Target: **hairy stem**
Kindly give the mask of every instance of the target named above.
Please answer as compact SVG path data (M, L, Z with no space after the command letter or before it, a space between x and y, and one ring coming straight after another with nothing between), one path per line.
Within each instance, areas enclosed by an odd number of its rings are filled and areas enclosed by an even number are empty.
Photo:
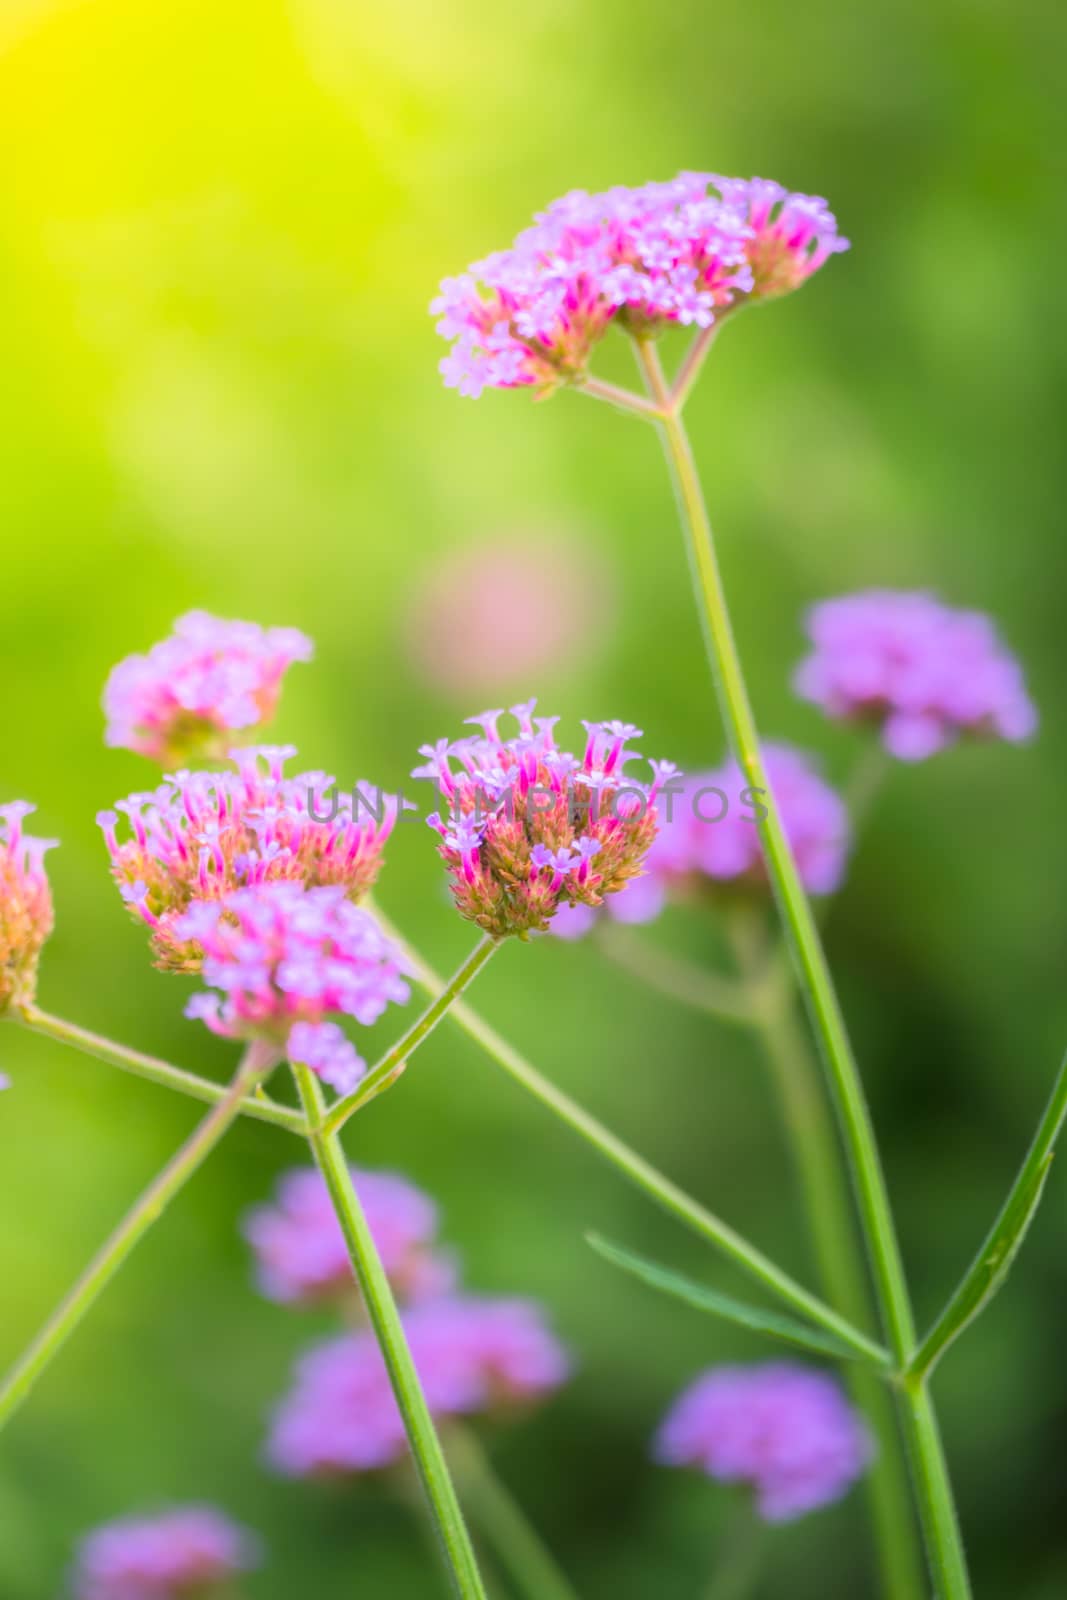
M157 1176L90 1263L0 1387L0 1428L9 1420L132 1251L219 1142L240 1114L242 1099L255 1082L275 1061L273 1053L257 1043L248 1046L238 1071L222 1097Z
M31 1005L22 1008L17 1018L33 1032L44 1035L136 1076L169 1088L205 1103L217 1105L229 1096L228 1089L155 1057L138 1052ZM244 1096L238 1108L239 1113L283 1128L302 1137L305 1133L304 1120L298 1112L276 1102L261 1092Z
M323 1123L324 1104L318 1082L306 1067L294 1063L293 1070L309 1127L309 1142L331 1198L369 1318L382 1353L455 1593L465 1600L486 1600L486 1595L459 1502L405 1336L399 1312L353 1182L338 1136L327 1131Z

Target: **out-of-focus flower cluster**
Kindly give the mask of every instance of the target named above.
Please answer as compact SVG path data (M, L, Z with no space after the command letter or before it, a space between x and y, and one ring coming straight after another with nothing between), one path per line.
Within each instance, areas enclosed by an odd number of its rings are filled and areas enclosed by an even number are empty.
M36 809L27 802L19 801L0 806L0 1015L12 1005L27 1005L34 999L39 952L52 931L54 920L52 897L43 862L44 854L58 842L26 835L22 821Z
M438 561L415 576L405 632L406 655L438 696L444 692L462 701L468 696L497 695L551 672L555 681L573 669L576 657L600 650L611 637L615 605L616 567L600 553L594 554L589 535L582 529L561 529L550 525L503 530L498 536L447 550ZM595 609L597 629L591 630L587 621Z
M773 1363L748 1367L725 1366L709 1370L681 1394L666 1418L654 1444L657 1458L666 1465L696 1467L722 1483L747 1483L754 1491L759 1515L767 1522L789 1521L841 1498L868 1467L874 1453L870 1435L835 1379L822 1372L791 1363Z
M296 753L292 747L263 747L231 752L236 772L178 772L153 791L132 795L98 817L111 859L112 873L131 911L149 925L156 964L166 971L198 972L201 956L197 945L177 935L176 924L193 900L220 900L236 889L287 880L307 887L338 886L356 903L370 890L380 870L384 846L396 821L400 801L364 783L340 793L331 775L314 771L286 777L284 764ZM126 819L125 837L119 837L119 811Z
M352 1176L374 1243L402 1309L405 1334L432 1414L439 1420L474 1414L506 1415L546 1397L568 1377L569 1359L538 1306L525 1299L483 1297L459 1292L453 1260L442 1252L437 1240L437 1211L429 1197L399 1175L352 1170ZM288 1476L358 1473L385 1468L405 1458L408 1449L402 1420L374 1333L362 1327L312 1347L298 1362L292 1387L275 1413L268 1448L271 1464ZM352 1303L355 1291L348 1255L321 1176L310 1169L284 1175L274 1205L255 1209L245 1222L245 1233L255 1252L257 1284L269 1298L288 1304Z
M323 1178L314 1168L296 1168L284 1174L277 1185L274 1203L257 1207L246 1216L243 1231L255 1254L257 1286L268 1299L285 1304L314 1304L350 1300L356 1292L347 1247ZM453 1288L456 1265L437 1245L438 1213L431 1198L398 1173L353 1170L351 1174L380 1259L396 1296L407 1302L436 1297Z
M510 1412L546 1397L567 1378L567 1357L536 1306L529 1301L462 1296L428 1303L409 1310L404 1319L405 1333L429 1408L436 1419L490 1412ZM314 1348L299 1361L293 1387L274 1417L268 1456L278 1470L292 1476L356 1473L384 1468L405 1457L408 1448L403 1424L375 1336L369 1330L343 1336Z
M378 1020L390 1002L403 1003L410 997L401 957L368 912L351 904L340 886L306 889L298 883L274 882L235 891L220 901L194 902L174 925L177 939L195 943L203 952L201 975L206 988L220 993L196 993L187 1004L186 1015L201 1019L213 1031L225 1037L273 1041L293 1059L307 1065L341 1094L351 1091L366 1067L330 1014L342 1013L367 1026Z
M840 885L845 869L850 842L850 825L844 801L818 773L812 759L790 746L770 743L763 747L765 764L774 797L754 789L735 761L671 784L659 797L660 830L646 857L646 874L605 906L615 919L626 922L646 922L656 918L670 897L680 898L709 893L721 899L724 894L768 893L768 882L757 822L775 804L805 887L812 894L830 894ZM591 928L599 913L585 906L561 907L549 931L563 938L579 938Z
M880 728L885 748L900 760L919 761L939 751L961 735L1021 741L1033 734L1038 716L1026 690L1021 666L1001 642L991 619L979 612L949 608L928 593L873 590L822 602L810 610L806 625L814 648L796 672L795 687L802 696L817 703L831 717L870 722Z
M492 254L458 277L446 280L431 307L439 333L453 344L440 366L447 385L475 397L486 387L534 386L542 394L584 375L592 349L614 320L636 332L656 332L671 324L708 328L719 313L746 300L770 298L799 287L833 253L848 248L824 199L790 192L771 180L725 178L703 173L683 173L671 181L592 194L575 190L554 203L506 250Z
M236 1577L260 1564L261 1548L257 1538L209 1505L194 1505L174 1508L150 1517L119 1520L95 1529L80 1545L74 1576L74 1590L77 1600L210 1600Z
M624 772L637 755L626 747L641 731L623 722L586 723L587 741L582 759L556 748L553 730L558 718L533 717L534 701L511 709L520 726L518 736L505 740L497 726L503 711L491 711L470 719L482 733L453 742L443 739L420 750L427 762L412 774L435 782L448 810L426 819L442 838L439 853L446 865L455 902L462 915L496 938L546 929L561 905L599 906L606 896L617 894L639 875L658 828L656 799L662 785L676 770L671 763L652 763L652 785L641 784Z
M146 655L132 655L114 667L104 690L107 744L140 752L165 768L179 767L195 760L220 760L236 741L234 735L264 724L273 716L284 675L293 662L311 660L312 642L296 628L263 628L253 623L220 619L200 610L178 618L171 636L152 647Z

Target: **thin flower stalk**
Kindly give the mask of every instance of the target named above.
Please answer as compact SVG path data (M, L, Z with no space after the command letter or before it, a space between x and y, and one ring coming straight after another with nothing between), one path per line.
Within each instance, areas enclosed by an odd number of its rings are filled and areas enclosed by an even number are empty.
M224 1136L239 1115L242 1100L259 1077L274 1063L275 1057L259 1043L249 1045L229 1089L160 1172L94 1258L0 1387L0 1428L7 1423L131 1253Z
M140 1078L163 1086L207 1104L217 1105L227 1098L228 1089L160 1059L131 1049L112 1040L31 1005L23 1008L17 1015L30 1030L57 1041ZM300 1136L305 1136L304 1119L298 1111L279 1103L258 1089L242 1098L238 1108L241 1115L274 1125Z
M442 1549L454 1592L465 1600L486 1600L486 1594L460 1505L408 1345L393 1294L360 1203L339 1138L323 1126L324 1101L316 1078L305 1066L294 1064L293 1071L308 1123L310 1146L328 1189L347 1246L354 1274L382 1353Z
M496 1471L475 1430L453 1422L448 1434L448 1451L476 1527L524 1600L577 1600L576 1592L522 1509Z
M544 1076L462 1000L454 1002L447 1014L490 1058L644 1192L800 1314L829 1331L877 1367L884 1367L889 1359L887 1351L805 1288L712 1212L699 1204ZM417 984L436 998L446 985L376 908L376 918L394 944L404 952L409 969Z
M370 1071L356 1090L336 1102L324 1116L323 1126L326 1133L337 1133L353 1114L378 1095L396 1079L403 1070L408 1058L429 1035L499 947L498 941L486 934L432 1003L379 1062Z
M636 336L634 346L649 392L664 414L657 425L674 482L709 662L732 751L753 787L765 791L770 799L761 828L769 873L802 989L820 1046L845 1139L882 1316L894 1362L901 1373L908 1368L916 1342L913 1313L872 1123L843 1017L814 918L773 799L733 631L700 482L680 408L674 405L654 343ZM968 1600L971 1591L948 1472L930 1395L922 1385L909 1391L902 1413L913 1463L930 1564L941 1600Z

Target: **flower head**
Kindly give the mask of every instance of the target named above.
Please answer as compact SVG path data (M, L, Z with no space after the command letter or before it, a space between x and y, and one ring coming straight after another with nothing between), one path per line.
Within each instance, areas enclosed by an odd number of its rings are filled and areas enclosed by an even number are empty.
M31 1004L35 993L39 952L53 929L54 918L52 898L43 860L45 853L56 845L57 841L34 838L23 831L23 819L36 809L26 802L19 801L0 806L0 1016L11 1005Z
M596 906L638 877L658 827L656 800L663 776L654 769L651 786L637 782L624 770L638 756L626 747L640 730L619 722L586 723L587 739L582 759L556 748L553 729L557 718L534 718L534 702L512 708L519 734L506 739L499 731L500 710L468 719L480 732L451 744L447 739L421 749L427 762L412 775L435 781L446 810L427 819L441 838L440 855L446 864L457 909L495 938L545 929L561 904Z
M333 777L316 771L286 777L284 764L295 753L291 747L255 747L231 753L236 772L179 772L169 777L154 791L133 795L98 816L121 895L134 915L149 925L156 964L166 971L198 971L199 949L175 934L176 923L194 899L217 900L237 889L280 880L311 887L339 885L354 903L362 899L376 880L401 801L368 785L358 784L350 793L338 793ZM122 837L117 812L126 819Z
M774 797L755 788L734 760L664 788L659 804L660 830L646 857L646 874L604 907L619 922L651 922L670 898L722 892L766 893L769 887L757 821L775 803L805 888L814 895L833 893L842 882L850 844L850 825L845 805L834 789L820 776L810 757L786 744L767 743L762 752ZM575 939L590 931L598 914L583 906L563 907L558 910L549 930L560 938Z
M315 1071L339 1093L349 1093L365 1070L365 1064L335 1022L329 1021L331 1014L346 1014L365 1026L376 1022L390 1002L405 1003L410 996L401 958L369 913L351 904L342 887L305 888L283 880L236 890L221 900L196 901L175 921L176 938L195 942L203 952L201 974L209 992L200 991L187 1003L186 1014L204 1021L211 1030L225 1037L268 1040Z
M823 602L811 609L806 623L814 650L801 664L794 679L797 692L835 718L868 721L879 727L886 749L900 760L919 761L950 745L960 735L1022 741L1033 733L1038 717L1026 690L1020 665L1002 644L991 620L981 613L949 608L924 592L873 590Z
M96 1529L80 1545L73 1586L78 1600L204 1600L237 1575L258 1565L261 1558L259 1540L210 1506L196 1505L171 1509L152 1517L116 1521Z
M684 172L672 180L592 194L576 190L553 203L509 248L474 264L465 275L445 281L430 310L440 318L436 328L453 346L440 365L447 385L474 397L486 387L534 386L541 393L584 376L591 350L614 320L634 330L658 331L669 324L709 327L720 312L747 299L777 295L797 287L834 252L847 248L823 199L790 193L770 180L742 180Z
M132 655L113 668L104 691L107 745L135 750L168 769L193 761L220 759L235 742L234 735L259 727L273 717L285 672L294 661L309 661L314 650L310 640L295 628L264 628L249 622L222 620L200 610L180 616L170 637L152 647L147 655Z
M289 1304L312 1304L351 1297L353 1285L349 1255L324 1180L314 1168L298 1168L284 1174L277 1185L275 1203L255 1208L245 1218L243 1231L255 1254L258 1286L267 1299ZM380 1258L396 1295L409 1301L428 1299L450 1290L456 1277L452 1263L437 1250L437 1209L428 1196L399 1174L352 1169L352 1175Z
M749 1367L724 1366L707 1371L677 1399L654 1441L656 1458L666 1465L696 1467L722 1483L748 1483L754 1489L759 1515L767 1522L786 1522L841 1498L866 1469L874 1455L871 1437L835 1379L820 1371L789 1363L774 1363Z
M405 1332L430 1411L437 1419L511 1409L545 1398L568 1377L568 1358L536 1305L526 1301L465 1297L431 1302L408 1311L404 1319ZM314 1347L298 1364L294 1386L276 1413L268 1447L269 1458L280 1472L293 1477L369 1471L384 1468L405 1457L407 1449L404 1427L376 1340L368 1330Z

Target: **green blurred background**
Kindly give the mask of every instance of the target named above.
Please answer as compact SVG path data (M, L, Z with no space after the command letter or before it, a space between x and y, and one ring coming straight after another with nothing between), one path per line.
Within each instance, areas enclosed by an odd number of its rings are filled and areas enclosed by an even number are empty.
M798 296L729 330L690 409L763 729L822 749L831 774L845 778L859 745L789 696L803 605L859 584L921 585L994 612L1025 662L1044 720L1033 747L964 749L891 777L828 922L828 940L870 1089L921 1317L932 1314L986 1227L1031 1130L1067 1034L1064 920L1063 345L1056 340L1064 247L1059 73L1067 24L1045 5L771 0L757 11L552 0L521 10L404 0L386 8L341 0L6 0L0 13L0 605L4 698L0 792L39 803L38 831L63 836L51 863L59 917L42 975L45 1006L220 1077L233 1053L180 1016L185 991L153 970L109 883L94 811L153 779L145 762L102 748L99 690L114 660L161 637L185 607L305 628L319 659L291 673L277 730L314 767L401 784L417 747L488 703L532 691L568 717L631 717L648 731L644 747L693 767L722 753L664 472L651 430L568 394L540 407L518 394L465 402L441 388L427 303L439 278L502 244L556 193L702 168L764 174L828 196L855 245ZM272 1562L248 1587L261 1600L442 1593L418 1528L378 1492L283 1485L259 1464L265 1418L303 1341L324 1326L258 1301L235 1224L298 1151L283 1133L243 1124L160 1225L0 1442L0 1596L52 1600L79 1535L97 1521L171 1500L211 1497L269 1536ZM436 1194L474 1286L542 1297L581 1364L577 1378L546 1410L500 1437L496 1458L588 1597L689 1600L712 1572L724 1503L712 1485L648 1465L647 1439L668 1400L704 1363L765 1353L751 1341L649 1295L591 1256L581 1236L590 1227L729 1286L730 1276L445 1028L348 1138L359 1161L399 1166ZM478 1005L544 1068L686 1185L802 1275L812 1275L772 1100L754 1048L618 978L593 948L546 942L506 951L478 988ZM945 1364L936 1384L980 1595L1042 1600L1067 1593L1064 1474L1067 1180L1057 1173L1010 1289ZM188 1103L8 1027L0 1033L0 1064L16 1085L0 1102L0 1363L15 1357L92 1249L196 1119ZM540 543L573 556L581 639L536 675L473 687L428 679L411 639L424 586L457 549ZM762 1596L847 1600L872 1593L861 1496L772 1538ZM380 899L441 967L457 962L471 937L446 903L428 831L406 828L391 848ZM697 953L714 935L675 913L656 936Z

